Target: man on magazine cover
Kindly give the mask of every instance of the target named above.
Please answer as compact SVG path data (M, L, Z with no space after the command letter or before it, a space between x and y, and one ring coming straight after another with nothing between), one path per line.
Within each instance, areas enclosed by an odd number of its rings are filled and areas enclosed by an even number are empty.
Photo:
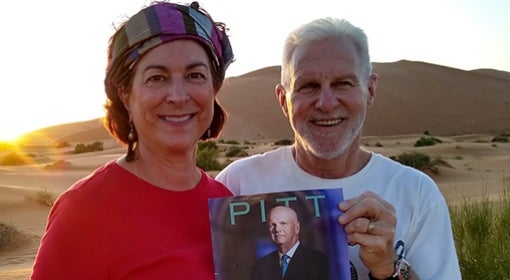
M278 279L301 280L327 280L329 271L328 266L328 257L323 253L305 246L299 242L300 224L297 214L292 208L284 206L278 206L271 209L267 216L267 225L271 239L278 249L263 257L256 261L251 274L251 280L269 280Z

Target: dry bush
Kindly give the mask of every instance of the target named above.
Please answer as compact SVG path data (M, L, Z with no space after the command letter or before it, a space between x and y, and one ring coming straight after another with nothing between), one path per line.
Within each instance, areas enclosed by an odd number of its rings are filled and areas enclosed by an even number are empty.
M0 223L0 251L16 248L20 246L29 240L26 236L18 231L17 230L13 225L8 225L4 223Z
M51 192L46 189L47 188L43 188L39 190L34 194L27 195L26 198L27 199L31 201L34 201L39 204L50 207L54 205L55 199L55 195Z

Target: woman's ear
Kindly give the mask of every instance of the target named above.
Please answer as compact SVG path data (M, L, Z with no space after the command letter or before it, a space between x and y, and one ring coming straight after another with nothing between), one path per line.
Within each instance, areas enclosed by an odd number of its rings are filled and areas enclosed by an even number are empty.
M130 112L129 95L124 88L119 87L117 90L117 94L119 98L122 102L124 105L125 109L129 112Z

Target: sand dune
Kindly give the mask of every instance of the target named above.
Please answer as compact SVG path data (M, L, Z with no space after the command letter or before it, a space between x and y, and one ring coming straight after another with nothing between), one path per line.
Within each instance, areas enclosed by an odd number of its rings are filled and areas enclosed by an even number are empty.
M419 62L402 61L394 63L375 63L375 71L381 76L375 105L369 113L363 141L366 148L389 156L395 156L405 152L420 151L434 158L440 157L451 166L440 167L440 174L430 174L438 184L442 192L451 203L467 198L475 198L487 193L497 197L506 181L510 181L510 143L491 143L492 138L503 131L510 132L510 73L486 69L465 71ZM27 134L23 153L29 153L34 164L22 166L0 166L0 223L12 225L22 234L17 241L0 250L0 279L28 279L39 240L43 234L49 207L36 203L34 197L43 192L58 195L69 187L73 182L89 173L102 164L123 154L125 150L106 133L98 119L88 121L66 124L45 128ZM286 119L282 115L274 96L274 87L279 79L279 67L268 67L236 77L229 78L219 96L221 102L229 112L229 121L222 135L223 139L247 140L255 143L248 153L257 153L274 148L273 140L288 139L292 136ZM104 144L104 151L84 154L73 154L72 149L76 143L89 143L101 140ZM414 143L427 131L443 142L434 146L414 148ZM66 148L55 149L55 143L66 141L71 145ZM47 168L57 161L68 163L61 168ZM0 150L0 160L8 152Z
M458 135L479 133L496 134L510 130L510 73L488 69L466 71L422 62L401 61L392 63L374 63L374 70L379 76L379 82L375 104L368 113L364 135L397 135L421 133L428 131L435 135ZM292 137L292 132L276 101L274 89L280 78L280 66L271 66L239 76L227 78L218 99L229 112L229 119L221 138L238 140L271 139L284 139ZM63 141L74 142L78 140L89 141L96 139L105 139L109 137L102 127L99 118L94 120L51 127L31 133L29 137L43 141L51 141L59 138Z
M510 129L510 73L506 72L485 70L475 71L466 71L420 62L401 61L394 63L374 63L374 70L379 76L379 83L374 107L369 111L364 135L395 135L419 133L428 131L436 135L454 135L476 133L496 133ZM282 115L275 98L274 88L280 77L280 68L275 66L229 79L218 97L229 111L231 119L222 137L227 138L263 139L268 138L290 138L292 134L289 125Z

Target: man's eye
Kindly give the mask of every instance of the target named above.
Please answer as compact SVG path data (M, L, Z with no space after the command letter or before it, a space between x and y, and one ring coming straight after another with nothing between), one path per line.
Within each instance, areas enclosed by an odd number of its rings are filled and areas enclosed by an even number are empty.
M308 83L303 85L298 88L298 91L304 93L311 93L318 89L319 87L319 85L314 83Z
M347 89L352 87L355 85L351 82L346 80L342 80L342 81L335 82L333 85L334 88L343 89Z
M300 88L306 89L309 88L316 88L317 86L317 85L313 83L309 83L304 85Z

